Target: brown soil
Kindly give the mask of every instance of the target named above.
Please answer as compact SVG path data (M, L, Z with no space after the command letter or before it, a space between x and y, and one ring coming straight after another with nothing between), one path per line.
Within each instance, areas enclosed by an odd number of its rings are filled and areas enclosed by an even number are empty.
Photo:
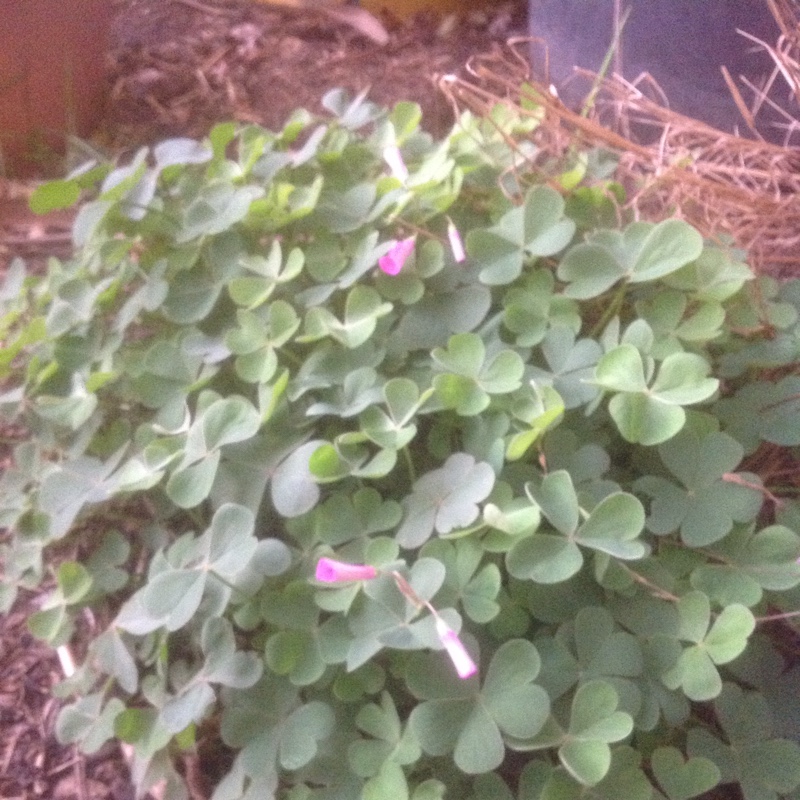
M279 127L298 106L320 111L319 98L330 88L343 87L354 93L370 88L369 97L382 105L412 99L423 107L425 127L439 134L454 121L449 103L436 89L437 75L463 72L468 59L525 30L524 0L495 3L490 12L477 11L460 18L424 15L405 23L389 18L381 20L390 38L381 46L352 27L323 12L265 5L245 0L116 0L117 13L110 56L110 101L97 146L114 154L174 135L202 136L216 122L231 119ZM4 800L133 800L126 762L115 747L109 745L90 758L56 741L52 729L61 703L50 692L64 675L55 652L29 635L24 620L35 607L36 597L25 597L9 615L0 618L0 797ZM63 212L42 220L27 211L28 186L0 181L0 267L15 255L34 262L69 253L71 215ZM204 796L195 784L193 800Z

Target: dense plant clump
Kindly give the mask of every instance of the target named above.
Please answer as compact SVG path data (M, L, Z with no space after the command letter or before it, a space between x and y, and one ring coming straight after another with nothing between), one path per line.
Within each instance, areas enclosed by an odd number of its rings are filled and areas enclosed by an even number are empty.
M798 676L763 623L800 607L800 509L777 466L792 462L799 439L800 283L756 279L735 251L707 242L685 222L629 220L607 155L575 152L574 163L533 169L545 160L527 135L532 123L502 108L483 121L466 114L442 142L420 131L418 107L403 102L389 112L334 92L326 98L330 119L296 113L281 132L220 124L206 141L168 140L117 165L101 165L39 189L33 203L44 210L88 196L75 221L76 256L34 277L14 262L0 291L0 410L29 431L0 482L0 524L4 525L2 603L8 609L19 589L53 586L29 627L52 644L87 643L78 672L64 683L57 735L91 753L113 736L133 745L135 779L142 789L166 780L166 797L187 797L177 765L183 752L220 740L226 756L214 800L568 800L582 798L687 800L723 784L737 784L745 800L800 796Z

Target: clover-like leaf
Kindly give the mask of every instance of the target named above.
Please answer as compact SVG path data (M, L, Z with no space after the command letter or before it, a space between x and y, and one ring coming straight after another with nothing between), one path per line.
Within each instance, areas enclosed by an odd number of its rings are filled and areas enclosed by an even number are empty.
M347 648L346 663L349 670L357 669L385 647L408 650L429 649L440 650L442 646L433 617L428 614L419 619L419 607L416 600L412 603L398 588L392 575L383 574L367 582L348 616L348 624L353 636ZM423 557L416 560L405 578L415 594L422 602L429 601L441 588L446 572L442 563L433 558ZM457 633L462 623L458 615L453 609L443 609L439 613L449 627Z
M454 604L460 601L468 617L478 623L487 623L499 613L500 607L496 600L501 587L501 574L496 564L483 562L483 549L469 537L452 541L437 539L428 542L421 551L421 555L435 558L445 565L447 575L445 583L440 592L438 602L445 604Z
M558 267L557 276L569 284L566 290L568 296L580 299L589 299L605 292L622 278L634 283L656 280L676 271L697 259L703 251L703 241L699 233L684 221L673 219L656 224L632 223L621 233L614 231L601 231L567 252Z
M320 496L320 490L309 468L309 463L313 454L324 442L316 440L301 445L279 464L273 473L271 483L271 498L276 509L283 517L294 517L306 513L316 505Z
M645 513L641 503L634 495L618 492L607 496L592 510L588 518L583 522L575 533L575 541L583 546L606 553L617 558L629 560L642 558L648 551L647 545L635 539L643 529L645 521Z
M129 694L135 693L139 679L137 665L119 630L112 626L91 642L91 652L100 667L109 675L115 678L121 688Z
M396 541L404 548L420 547L434 532L445 534L473 523L479 516L479 503L488 497L494 485L495 475L490 465L485 462L476 462L475 458L465 453L455 453L449 457L443 466L420 477L414 484L411 494L403 500L404 518L396 535Z
M600 782L591 787L591 797L597 800L653 800L653 786L641 766L641 755L631 747L617 745L611 752L611 763L605 776ZM564 767L557 767L541 760L532 760L524 769L520 779L519 800L578 800L587 796L587 788L574 779Z
M781 525L772 525L757 531L751 526L741 526L735 529L723 540L715 545L730 566L740 579L748 578L764 589L774 591L784 591L797 586L800 581L800 538L795 531Z
M376 406L372 406L362 413L360 418L361 428L372 441L384 448L402 449L416 436L417 426L412 421L418 409L432 393L430 389L421 394L416 383L406 378L393 378L383 386L383 398L387 408L386 412Z
M544 337L549 327L558 326L568 327L576 333L580 330L580 320L575 302L553 293L555 281L551 271L537 270L525 278L521 286L515 284L505 295L503 299L504 310L503 323L516 337L516 344L521 347L530 347L539 343Z
M223 741L230 746L239 749L236 766L258 782L271 782L270 775L277 779L279 769L297 770L309 763L316 756L320 743L333 734L335 720L332 708L319 700L300 705L296 690L283 679L273 675L266 674L254 687L231 693L223 711L221 729Z
M571 540L562 536L546 533L538 532L522 539L513 545L506 557L506 565L510 574L518 579L530 580L540 584L560 583L574 576L583 565L583 557L579 547Z
M361 367L355 369L344 377L342 384L328 390L326 398L309 406L306 412L308 416L334 415L346 418L360 413L365 409L380 401L382 397L381 387L377 385L378 375L372 367Z
M645 362L639 350L631 344L623 343L601 357L595 371L594 381L601 388L615 393L609 404L609 411L623 437L629 442L652 445L667 441L680 431L687 417L683 407L708 399L718 389L718 379L707 377L710 367L707 361L698 355L680 352L670 354L662 361L654 379L651 380L652 365Z
M704 757L691 757L685 760L681 753L675 747L658 747L651 756L651 765L654 775L660 786L670 800L688 800L709 791L719 783L721 776L720 770L715 763Z
M451 678L442 681L439 663L428 661L412 661L408 677L409 689L424 701L412 711L409 722L423 749L433 755L442 755L452 751L455 763L464 773L473 774L487 772L499 766L505 754L504 734L520 739L532 738L541 730L549 713L549 698L542 688L533 683L539 671L540 662L535 647L528 641L512 639L500 646L490 664L482 687L479 691L469 682Z
M629 714L617 710L619 700L615 689L605 681L597 680L582 684L574 694L566 740L558 749L560 762L577 781L586 786L594 786L606 776L611 764L611 750L608 744L628 737L633 728L633 720Z
M213 617L205 621L201 635L201 647L206 658L201 671L202 680L212 683L217 683L239 689L250 688L260 679L263 669L263 663L256 653L237 651L233 628L229 622L223 618Z
M647 476L636 485L652 497L647 527L658 536L680 530L682 541L693 547L703 547L720 540L730 532L736 522L748 522L754 518L762 505L762 496L758 488L759 479L754 475L733 473L745 454L741 445L726 433L713 432L701 437L690 433L682 434L661 445L659 452L665 465L681 482L682 487L658 476Z
M60 742L65 743L80 742L83 751L90 754L98 751L103 744L114 736L114 721L125 708L124 703L118 698L111 698L106 702L102 691L86 695L74 703L61 709L56 721L55 732Z
M341 321L331 312L319 305L310 309L306 316L303 336L298 336L298 341L307 342L330 336L347 348L356 348L368 340L374 332L379 319L389 313L393 307L391 303L383 302L377 291L371 287L358 284L349 291L345 304L344 317Z
M230 396L218 400L211 404L202 414L200 418L206 447L210 451L228 444L249 439L257 433L261 423L260 416L254 406L243 397Z
M668 687L674 689L680 686L689 698L696 701L708 700L718 696L722 689L722 681L715 665L728 663L742 653L755 626L754 616L746 607L736 604L725 607L712 624L709 598L700 592L692 591L683 596L678 604L681 621L679 638L692 643L683 652L677 662L661 678Z
M707 757L720 768L723 782L739 782L744 800L777 800L790 794L800 785L800 745L795 741L774 737L768 708L764 697L756 692L747 692L735 685L726 683L714 706L724 737L720 738L710 731L699 727L689 731L687 744L690 756Z
M529 374L536 384L543 387L552 387L563 401L565 409L572 409L590 402L598 395L598 389L590 383L602 351L598 341L589 338L577 340L573 330L563 325L558 325L549 330L540 345L542 354L547 364L546 369L533 364L529 369Z
M725 320L725 311L721 303L714 301L708 301L690 308L690 300L684 292L666 290L657 292L648 301L637 304L637 310L648 323L654 332L657 345L652 351L652 355L657 358L663 358L671 352L682 350L681 342L699 342L710 341L720 335L720 331Z
M400 522L402 511L401 506L393 500L386 500L373 488L363 488L353 493L334 493L315 511L314 520L315 529L322 541L334 547L357 538L391 530Z
M169 630L176 630L184 626L194 616L201 602L206 583L206 575L202 570L184 569L164 571L151 579L144 588L141 595L141 606L149 618L156 623L154 627L164 626Z
M362 777L372 778L367 791L377 798L379 788L384 789L389 785L394 785L408 796L408 789L401 765L414 764L422 753L410 726L403 726L391 696L385 691L381 694L380 705L373 703L362 706L356 717L357 727L372 738L353 741L348 748L348 761L355 773Z
M447 349L435 348L431 354L435 363L446 372L434 378L434 385L438 396L446 407L455 409L457 413L467 416L476 414L488 406L491 394L505 394L519 388L524 369L521 357L513 351L503 350L487 361L485 345L478 335L470 333L462 333L449 338Z
M531 381L531 394L525 401L514 408L515 417L523 421L528 427L512 436L507 445L506 452L506 459L511 462L522 458L532 445L543 436L545 432L553 428L562 420L565 409L563 400L551 386L538 387L534 381Z
M550 256L562 250L571 240L575 230L575 223L570 219L564 217L564 201L560 194L549 187L540 185L529 192L523 206L513 208L504 214L492 228L472 231L467 235L467 250L472 260L481 268L480 280L487 285L498 285L512 283L520 274L526 257Z
M440 346L450 335L472 331L485 320L491 306L491 293L487 287L470 284L463 286L445 286L440 289L427 285L423 297L404 312L388 343L391 352L406 352L417 349L431 349Z

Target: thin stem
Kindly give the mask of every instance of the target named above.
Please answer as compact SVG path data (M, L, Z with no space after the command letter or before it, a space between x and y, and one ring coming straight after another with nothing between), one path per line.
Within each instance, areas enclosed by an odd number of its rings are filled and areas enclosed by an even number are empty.
M415 469L408 446L406 444L401 450L406 465L410 480L412 484L416 481L416 473Z
M800 616L800 610L796 611L786 612L778 614L755 617L755 621L758 623L782 620Z
M779 507L783 506L783 501L763 486L746 480L736 473L725 473L722 477L723 481L736 484L753 490L759 492L772 502L775 506Z
M679 597L658 586L625 564L619 563L619 566L629 573L634 580L649 589L654 596L663 599L678 603Z
M240 596L247 600L251 598L247 594L224 578L215 571L211 569L206 570L210 576L211 575L224 585Z
M593 328L590 335L593 338L598 336L604 329L610 320L617 314L623 303L626 294L627 284L622 283L600 318Z
M426 606L430 607L428 603L419 597L413 588L403 576L398 571L394 570L390 573L396 584L398 589L401 593L418 611L422 611Z

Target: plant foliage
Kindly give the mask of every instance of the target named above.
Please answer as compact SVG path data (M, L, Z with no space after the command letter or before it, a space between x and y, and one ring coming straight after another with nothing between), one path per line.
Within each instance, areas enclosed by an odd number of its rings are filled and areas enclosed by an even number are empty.
M388 111L335 91L326 98L329 118L296 113L280 132L221 124L202 142L173 138L117 164L100 164L41 189L34 200L40 211L85 199L74 224L75 256L35 276L14 261L0 290L0 410L29 432L0 480L0 523L10 531L3 543L2 607L8 609L19 591L52 587L29 627L52 645L69 643L86 608L95 620L83 665L58 691L70 700L58 717L58 737L92 752L114 736L131 744L139 789L163 782L168 797L188 797L175 763L186 753L221 741L230 755L213 800L559 800L575 798L685 800L734 782L746 800L800 796L798 701L761 618L794 610L800 595L800 505L758 466L764 452L792 457L800 439L797 421L800 283L755 279L737 252L708 242L680 219L655 223L627 218L622 188L593 170L591 153L580 185L559 192L561 164L548 168L528 134L533 124L499 108L485 121L466 114L442 141L422 132L418 107L405 102ZM367 579L324 584L313 577L320 557L360 566ZM479 668L461 680L446 657L443 629ZM393 174L383 154L398 147L409 174ZM448 246L456 230L465 238L467 258Z

